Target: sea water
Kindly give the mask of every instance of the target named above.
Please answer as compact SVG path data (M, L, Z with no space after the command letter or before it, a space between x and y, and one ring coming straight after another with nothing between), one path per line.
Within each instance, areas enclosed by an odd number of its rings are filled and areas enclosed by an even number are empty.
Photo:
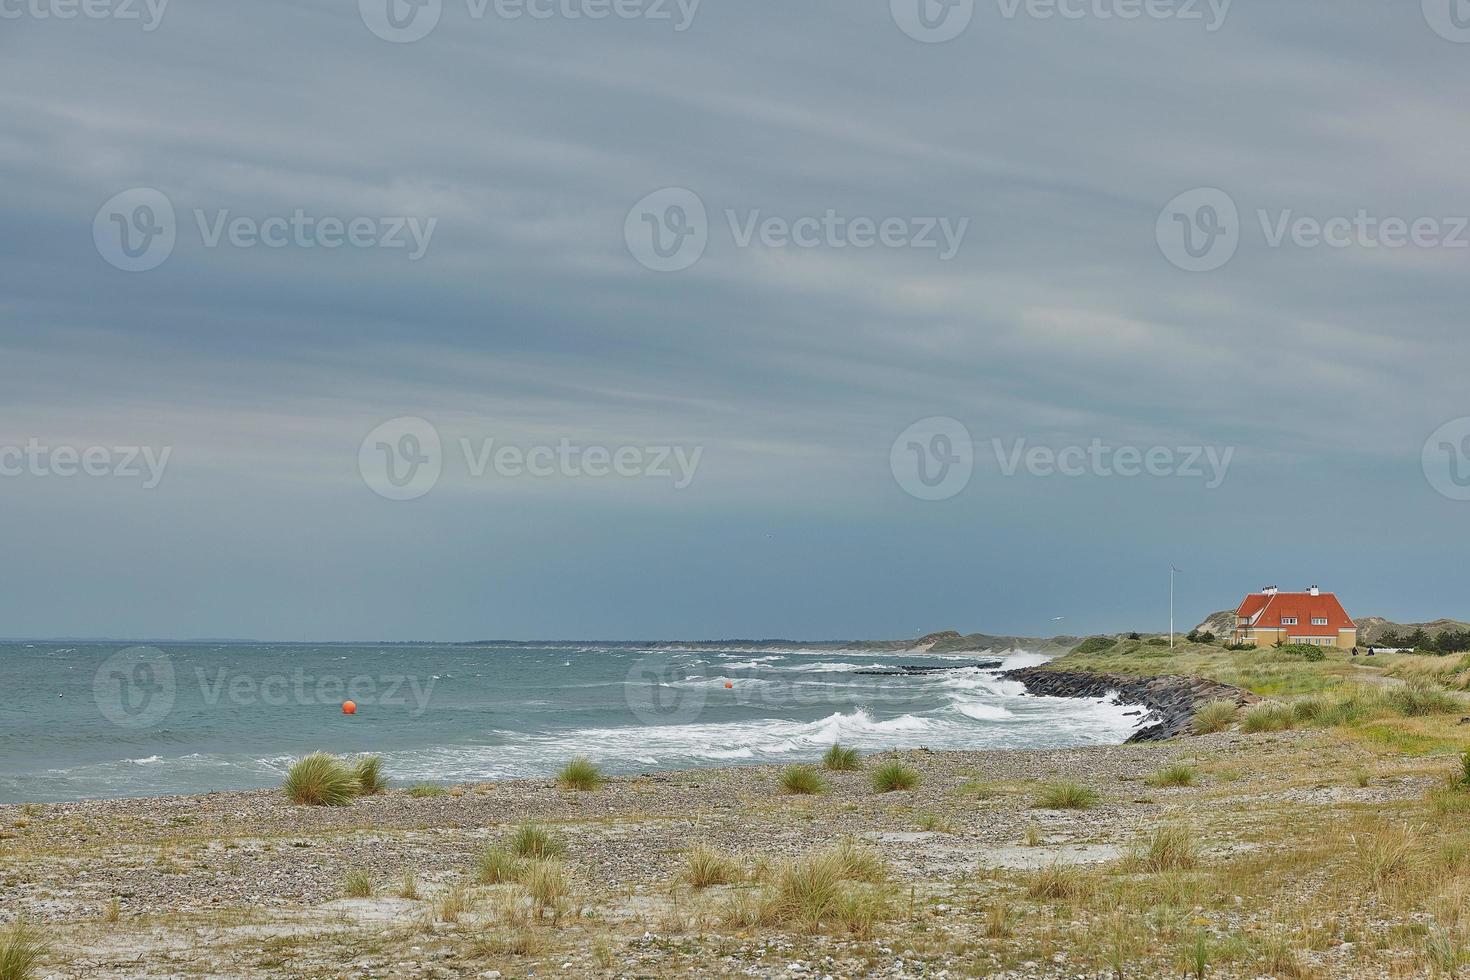
M635 643L375 645L172 644L144 647L97 643L0 643L0 803L180 794L278 786L291 760L313 750L379 754L389 777L398 785L552 776L570 757L585 754L613 775L683 768L816 760L834 741L866 752L910 748L988 750L1120 743L1140 724L1138 712L1105 699L1027 698L1020 684L1000 679L999 671L1045 660L1024 651L938 655L822 645L747 643L676 645ZM342 713L351 698L357 713Z

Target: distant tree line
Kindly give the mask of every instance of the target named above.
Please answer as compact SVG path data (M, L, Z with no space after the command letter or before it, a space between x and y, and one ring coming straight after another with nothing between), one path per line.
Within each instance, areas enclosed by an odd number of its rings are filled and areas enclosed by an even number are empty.
M1418 652L1442 655L1470 651L1470 630L1445 630L1436 635L1431 636L1423 628L1417 628L1406 637L1393 630L1386 631L1374 645L1397 648L1412 648Z

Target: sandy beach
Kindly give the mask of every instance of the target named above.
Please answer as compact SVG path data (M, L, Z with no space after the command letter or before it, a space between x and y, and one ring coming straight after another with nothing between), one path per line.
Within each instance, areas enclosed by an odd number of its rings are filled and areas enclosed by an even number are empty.
M59 977L413 977L738 975L743 976L1088 976L1107 971L1120 943L1128 975L1177 975L1181 951L1202 934L1216 947L1209 976L1263 976L1256 942L1297 933L1333 870L1303 865L1303 851L1391 813L1418 813L1444 763L1383 754L1330 733L1294 731L1260 735L1228 733L1158 743L1059 751L904 753L897 757L921 777L914 790L878 794L869 781L878 757L864 759L864 771L824 773L827 791L813 796L783 793L779 766L650 773L577 793L545 780L467 785L422 798L400 788L341 807L299 807L273 791L0 808L0 916L26 919L54 943L39 975ZM845 841L869 848L882 858L881 911L869 923L745 924L732 911L741 899L771 888L784 864ZM1415 949L1374 949L1363 940L1392 924L1397 912L1371 901L1332 913L1364 930L1359 939L1291 940L1302 976L1409 976L1424 968ZM553 911L521 903L522 884L482 882L476 857L528 821L543 827L566 845L561 861L570 890ZM1195 860L1176 869L1141 871L1128 858L1166 825L1188 827ZM695 889L688 880L688 852L703 843L740 866L736 882ZM1038 794L1064 780L1090 787L1098 801L1082 809L1045 808ZM1137 934L1118 934L1119 900L1098 900L1118 886L1140 907ZM1157 786L1156 774L1173 764L1190 767L1192 786ZM345 897L352 872L366 873L372 897ZM1061 872L1060 891L1037 886L1037 876Z

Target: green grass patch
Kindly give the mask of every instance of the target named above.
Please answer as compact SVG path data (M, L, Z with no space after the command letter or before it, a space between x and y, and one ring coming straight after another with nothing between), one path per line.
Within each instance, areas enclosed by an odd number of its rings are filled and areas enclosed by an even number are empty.
M407 791L408 795L415 798L430 798L444 796L448 794L448 790L444 787L436 784L428 783L420 783L410 787Z
M598 767L585 756L578 756L568 762L558 775L557 781L561 788L584 792L596 790L606 782L606 778Z
M904 765L899 760L889 760L882 763L873 770L871 780L874 790L880 793L911 790L919 784L920 778L917 771Z
M1086 809L1097 804L1100 800L1100 795L1090 787L1074 782L1059 782L1043 787L1034 803L1034 808L1058 810Z
M784 770L780 778L780 784L783 792L796 795L808 795L824 793L827 787L818 770L809 765L793 765Z
M511 852L521 857L540 860L561 855L565 850L565 843L556 835L534 824L523 824L513 832L507 843Z
M360 784L357 772L337 756L322 752L314 752L293 763L283 784L283 791L289 800L300 805L331 806L348 806L358 794Z
M855 771L861 769L861 756L857 749L844 747L839 744L834 743L823 756L822 766L831 771Z
M21 919L0 932L0 980L30 980L37 975L37 968L41 959L50 951L51 944L38 929Z
M379 795L387 791L388 786L387 781L382 772L382 761L379 756L371 755L358 758L354 765L354 770L358 784L358 794L364 796Z

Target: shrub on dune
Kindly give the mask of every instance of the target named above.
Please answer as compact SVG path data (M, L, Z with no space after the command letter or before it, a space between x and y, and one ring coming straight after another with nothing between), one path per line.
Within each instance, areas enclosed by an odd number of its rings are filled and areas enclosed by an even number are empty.
M295 762L290 768L283 785L284 793L292 802L303 805L334 806L349 805L360 790L358 773L339 758L324 752L315 752Z

